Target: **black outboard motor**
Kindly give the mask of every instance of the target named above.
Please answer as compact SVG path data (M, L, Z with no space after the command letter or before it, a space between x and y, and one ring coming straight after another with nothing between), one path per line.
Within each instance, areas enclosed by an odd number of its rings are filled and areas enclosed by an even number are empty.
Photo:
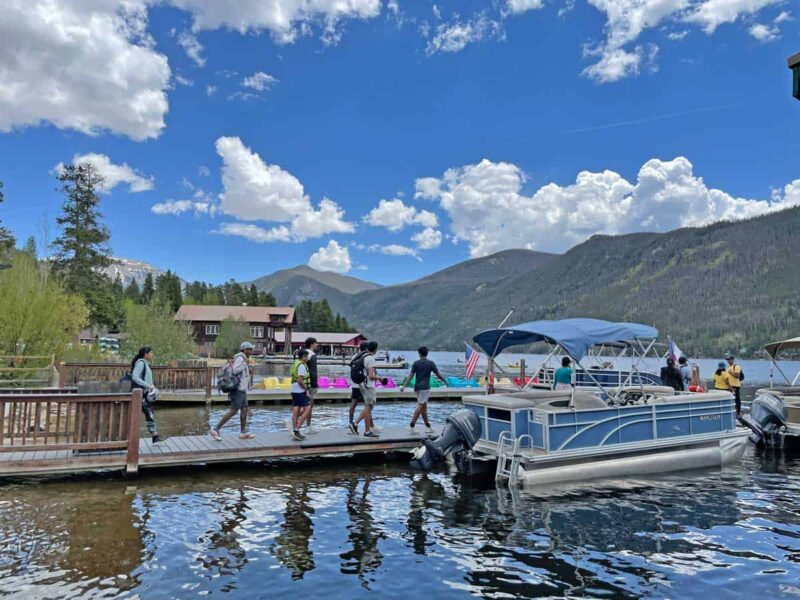
M749 414L742 415L739 420L744 425L751 429L752 433L749 438L756 446L771 448L780 448L783 444L783 438L780 434L781 429L786 426L787 410L782 399L776 395L767 394L758 396L752 402Z
M463 473L469 472L469 463L470 451L477 442L481 433L481 422L473 411L466 409L461 409L448 416L441 435L436 440L424 440L423 445L413 451L412 467L429 471L436 465L443 461L447 454L453 454L458 470Z

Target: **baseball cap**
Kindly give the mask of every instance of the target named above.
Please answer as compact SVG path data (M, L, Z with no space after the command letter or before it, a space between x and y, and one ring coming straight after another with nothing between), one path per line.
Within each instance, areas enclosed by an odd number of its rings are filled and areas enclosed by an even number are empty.
M727 360L733 360L734 358L734 356L730 353L728 353L723 357Z
M256 347L249 341L243 341L240 346L240 350L253 349Z

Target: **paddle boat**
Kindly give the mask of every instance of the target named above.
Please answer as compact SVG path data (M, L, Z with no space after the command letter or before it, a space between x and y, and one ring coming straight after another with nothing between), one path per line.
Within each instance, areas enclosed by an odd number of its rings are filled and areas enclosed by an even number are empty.
M556 391L539 384L463 399L463 409L451 414L439 439L426 441L413 453L413 465L428 469L448 454L461 472L472 473L494 471L497 481L531 486L609 477L639 476L681 470L718 466L739 461L747 445L748 429L737 427L733 394L728 392L682 393L665 386L647 385L640 379L635 379L636 365L634 361L631 376L614 390L596 381L593 389L573 385ZM538 321L483 331L472 339L490 358L490 367L506 348L544 342L558 347L579 369L590 348L597 345L644 346L659 335L653 327L631 323L616 323L592 319L569 319L558 321Z
M764 348L771 361L769 381L769 387L757 390L752 403L743 403L743 413L740 421L752 430L751 441L759 446L792 450L800 449L800 371L790 378L781 367L778 359L782 352L800 349L800 337L765 344ZM776 385L776 371L783 379Z

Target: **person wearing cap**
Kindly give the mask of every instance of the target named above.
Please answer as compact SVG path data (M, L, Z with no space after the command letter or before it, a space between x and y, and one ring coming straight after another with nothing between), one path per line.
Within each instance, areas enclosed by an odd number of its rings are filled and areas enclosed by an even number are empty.
M736 411L738 416L741 412L741 387L742 371L740 366L735 363L735 357L730 353L725 356L728 366L726 370L731 391L734 394Z
M309 403L301 425L305 422L306 426L305 434L313 434L317 432L312 426L312 415L318 390L318 371L316 351L318 347L318 341L313 337L309 337L305 340L303 349L308 351L308 356L307 367L309 378L309 385L306 390Z
M230 408L211 431L211 436L218 441L222 441L220 431L224 424L239 411L240 417L240 439L251 439L256 436L248 432L247 423L248 411L247 392L250 386L250 378L249 357L253 354L254 346L250 341L244 341L240 346L240 352L233 357L232 373L240 379L236 390L229 393Z
M730 387L726 362L720 361L717 368L713 374L714 388L717 390L730 391Z
M571 389L573 385L573 371L571 367L571 358L564 356L561 362L562 366L554 371L554 376L553 389L556 390L567 389Z

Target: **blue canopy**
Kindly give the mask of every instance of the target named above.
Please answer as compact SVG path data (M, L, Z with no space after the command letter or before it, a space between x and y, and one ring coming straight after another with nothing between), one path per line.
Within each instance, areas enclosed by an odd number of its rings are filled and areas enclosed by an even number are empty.
M574 360L580 360L592 346L604 344L625 343L639 339L654 339L658 337L658 332L655 328L640 324L630 323L619 323L587 318L575 318L553 321L542 320L520 324L515 326L486 330L474 336L473 341L488 355L493 357L498 355L507 347L529 344L543 341L552 344L559 344Z

